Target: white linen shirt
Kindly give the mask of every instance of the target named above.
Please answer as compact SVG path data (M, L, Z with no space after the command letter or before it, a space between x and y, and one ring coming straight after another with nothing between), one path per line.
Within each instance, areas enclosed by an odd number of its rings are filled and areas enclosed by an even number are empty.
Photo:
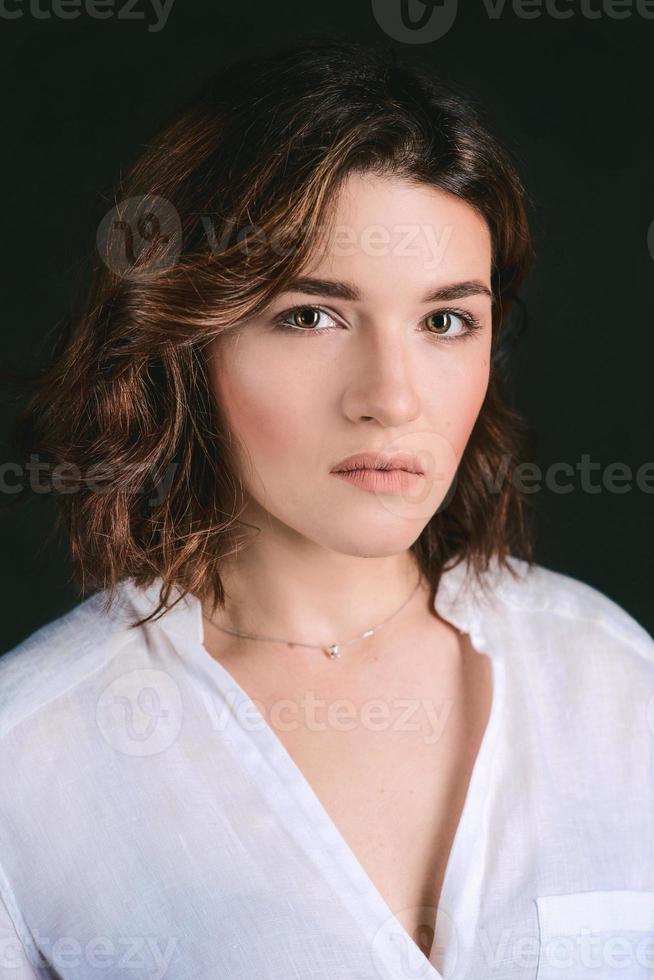
M486 574L492 592L486 598L459 565L445 568L435 600L438 615L469 635L475 650L490 657L493 671L493 703L446 868L431 954L426 957L385 902L263 714L227 671L203 646L202 607L191 594L153 623L131 631L126 625L155 608L161 580L145 591L126 578L111 609L100 591L44 626L0 658L0 977L27 980L38 977L194 980L543 980L643 980L654 975L654 641L642 626L607 596L575 578L511 557L517 581L495 562Z

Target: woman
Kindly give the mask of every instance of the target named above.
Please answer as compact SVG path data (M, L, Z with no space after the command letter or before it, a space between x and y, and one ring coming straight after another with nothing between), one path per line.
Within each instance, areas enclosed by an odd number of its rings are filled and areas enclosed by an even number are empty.
M524 496L512 473L526 451L526 429L505 395L501 373L509 337L506 318L529 266L531 247L522 186L508 158L469 101L423 71L400 65L376 48L326 41L305 44L225 70L168 123L133 167L98 235L100 256L87 302L57 346L18 427L20 449L47 461L81 590L97 590L64 616L46 625L1 659L4 796L1 804L0 881L6 976L126 976L264 978L569 978L615 976L615 933L623 940L620 976L646 977L643 943L654 930L653 789L648 773L654 645L644 629L600 591L534 563Z

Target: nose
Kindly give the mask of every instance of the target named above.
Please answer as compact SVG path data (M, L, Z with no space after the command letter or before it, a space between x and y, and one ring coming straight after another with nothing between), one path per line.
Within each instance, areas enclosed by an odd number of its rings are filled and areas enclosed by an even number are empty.
M420 416L421 402L417 379L415 356L408 349L406 339L396 330L372 330L367 336L360 335L358 350L352 353L352 359L347 368L347 378L343 398L343 411L352 422L375 419L384 427L396 427L410 423Z

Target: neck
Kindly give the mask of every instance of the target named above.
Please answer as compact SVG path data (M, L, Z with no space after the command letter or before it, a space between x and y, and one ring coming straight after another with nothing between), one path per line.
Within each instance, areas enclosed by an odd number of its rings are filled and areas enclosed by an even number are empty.
M226 592L226 605L213 614L207 600L202 611L208 621L256 636L274 636L293 642L319 645L324 647L351 639L380 624L401 608L416 587L419 571L415 558L409 551L390 556L376 557L351 556L320 549L310 542L305 546L291 547L290 542L261 540L259 536L254 544L227 563L220 572ZM423 579L421 586L395 620L388 623L389 629L419 606L425 583ZM372 646L373 637L361 642ZM358 645L353 643L350 650L355 651Z

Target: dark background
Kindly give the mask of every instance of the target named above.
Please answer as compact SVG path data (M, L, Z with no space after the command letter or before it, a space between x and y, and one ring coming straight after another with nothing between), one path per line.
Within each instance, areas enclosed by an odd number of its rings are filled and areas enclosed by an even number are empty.
M626 463L633 471L627 492L584 492L579 476L570 479L574 490L562 494L544 486L533 496L538 515L536 561L582 580L609 595L654 634L653 557L654 465L650 467L650 493L636 487L636 469L654 461L652 302L654 235L652 72L654 21L624 4L628 17L616 19L607 0L557 1L572 17L557 18L544 2L540 15L525 19L508 0L500 16L490 17L483 0L464 0L447 35L428 43L403 43L383 31L368 1L221 3L216 0L176 0L162 30L147 30L158 20L149 2L139 0L130 19L119 15L126 0L116 0L111 18L95 19L81 6L78 18L43 17L52 0L7 0L6 9L22 11L14 20L0 15L0 47L3 101L3 317L0 345L1 369L29 373L42 363L59 323L67 316L93 232L90 219L105 212L98 203L165 118L209 74L235 59L269 51L291 40L335 33L389 42L402 57L430 66L480 99L517 164L532 202L536 260L523 294L529 308L529 325L514 366L515 403L539 434L536 461L543 469L558 461L576 466L584 454L601 466L592 477L598 487L610 463ZM42 493L21 507L7 509L0 500L2 652L78 602L64 540L44 544L54 522L54 499ZM8 430L19 406L15 392L3 386L0 410L0 463L16 459Z

